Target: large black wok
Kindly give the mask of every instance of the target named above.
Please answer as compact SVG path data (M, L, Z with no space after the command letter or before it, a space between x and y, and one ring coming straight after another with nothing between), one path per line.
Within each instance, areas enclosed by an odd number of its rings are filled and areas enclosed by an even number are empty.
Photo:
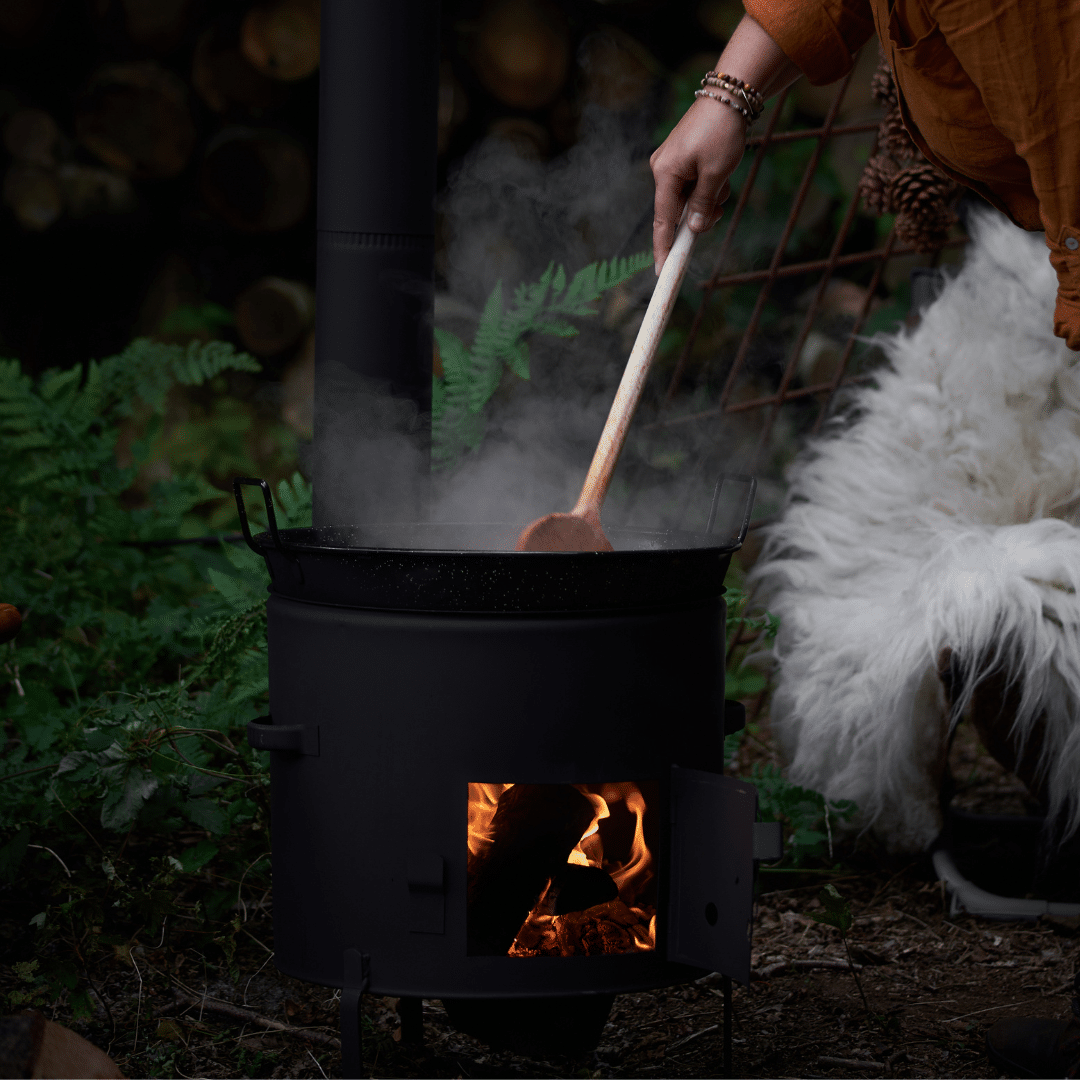
M269 487L263 479L237 478L234 488L245 540L266 562L272 579L271 592L290 598L345 607L410 611L491 613L504 612L614 611L686 603L721 594L731 556L741 546L747 530L757 482L749 476L723 476L717 481L708 525L704 533L605 527L615 552L514 552L513 546L522 525L418 523L278 529ZM262 489L269 530L253 537L242 497L243 485L256 485Z

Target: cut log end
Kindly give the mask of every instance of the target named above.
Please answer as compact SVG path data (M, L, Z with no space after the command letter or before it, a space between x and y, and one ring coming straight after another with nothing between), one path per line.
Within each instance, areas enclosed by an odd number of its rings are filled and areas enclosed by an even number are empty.
M269 356L281 353L297 344L314 319L315 298L311 288L301 282L289 281L274 277L267 277L255 283L242 294L236 303L236 327L242 342L254 355Z
M244 18L240 36L240 47L245 58L261 73L271 78L286 81L295 81L311 75L318 68L320 47L320 0L273 0L253 7Z

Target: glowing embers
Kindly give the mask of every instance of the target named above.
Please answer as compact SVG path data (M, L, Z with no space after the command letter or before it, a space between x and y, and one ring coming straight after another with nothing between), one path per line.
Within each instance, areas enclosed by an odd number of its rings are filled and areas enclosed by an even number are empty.
M468 949L469 955L560 956L626 953L655 950L659 788L655 781L585 785L543 784L469 784L468 827Z

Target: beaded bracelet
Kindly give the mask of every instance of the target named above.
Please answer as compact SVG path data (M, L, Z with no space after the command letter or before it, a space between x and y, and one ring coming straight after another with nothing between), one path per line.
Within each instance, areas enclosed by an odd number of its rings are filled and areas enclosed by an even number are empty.
M716 94L704 89L695 90L695 97L707 97L724 104L742 115L748 125L752 124L755 118L748 108L741 105L731 98Z
M741 98L751 114L752 122L757 120L761 115L763 110L755 105L752 99L726 80L710 78L702 81L706 85L725 92L731 95L737 100Z
M701 85L711 84L713 79L728 83L732 91L744 99L748 107L753 111L759 113L763 110L765 98L762 94L741 79L716 70L712 70L706 73Z

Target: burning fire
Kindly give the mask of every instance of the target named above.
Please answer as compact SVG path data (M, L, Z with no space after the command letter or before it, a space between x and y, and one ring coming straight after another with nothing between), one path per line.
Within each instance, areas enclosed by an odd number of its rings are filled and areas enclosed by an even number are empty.
M585 955L655 950L656 926L653 856L645 837L646 799L639 785L631 782L572 786L592 804L592 820L567 858L567 866L592 868L595 873L575 877L559 873L551 876L521 926L507 953L514 956L559 955ZM493 842L493 823L500 799L514 784L469 784L468 837L471 876L475 862L485 857ZM596 889L605 890L603 899L596 903ZM582 880L586 881L584 900L579 898Z

